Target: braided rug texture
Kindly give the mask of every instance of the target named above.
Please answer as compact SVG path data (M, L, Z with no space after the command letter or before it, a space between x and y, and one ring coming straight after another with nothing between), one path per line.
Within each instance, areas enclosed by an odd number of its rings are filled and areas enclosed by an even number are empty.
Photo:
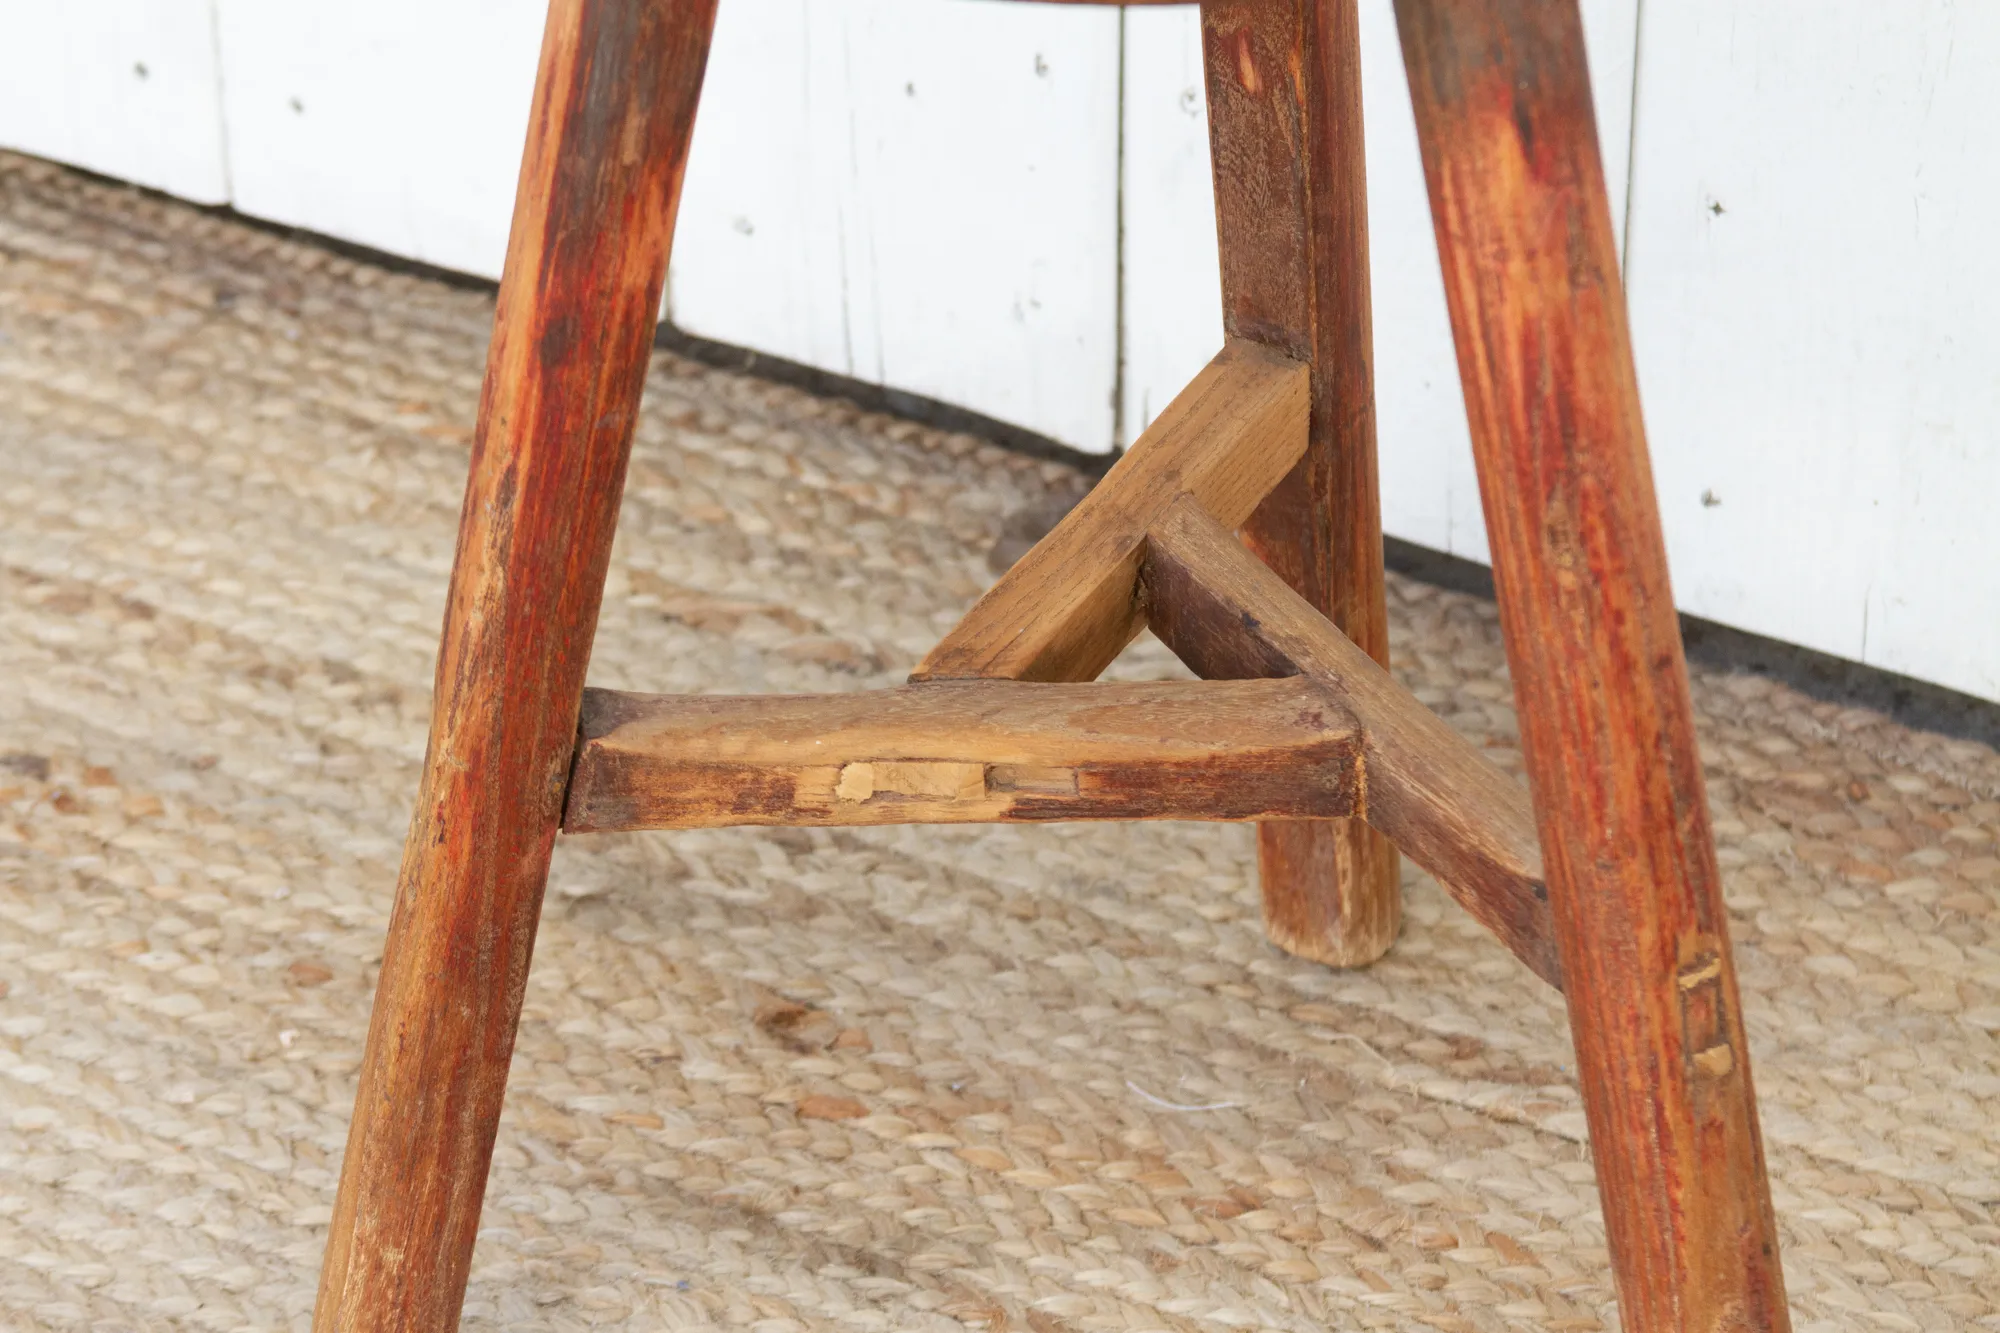
M1612 1330L1617 1319L1562 1004L1413 869L1403 937L1379 966L1342 973L1281 956L1263 941L1247 828L1163 825L641 834L565 841L554 870L465 1312L468 1329L1031 1330ZM0 155L0 1327L62 1329L306 1329L425 725L434 652L492 298L383 269L33 161ZM1740 675L1703 674L1694 683L1796 1321L1810 1331L2000 1329L2000 756ZM991 578L984 558L1009 516L1081 490L1066 469L664 355L654 363L592 675L602 685L670 691L836 691L895 682ZM1491 604L1392 578L1395 671L1501 764L1518 769L1510 694ZM1148 641L1116 668L1129 676L1179 671Z

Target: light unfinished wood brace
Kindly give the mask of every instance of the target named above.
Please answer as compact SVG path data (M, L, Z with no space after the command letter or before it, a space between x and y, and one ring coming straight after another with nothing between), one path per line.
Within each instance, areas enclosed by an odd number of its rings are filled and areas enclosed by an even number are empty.
M1055 684L1000 681L933 682L851 694L791 696L655 696L586 690L580 743L563 822L568 832L751 825L854 825L1114 819L1249 820L1347 815L1358 806L1360 736L1352 714L1309 679L1244 681Z
M1537 974L1560 988L1561 974L1533 811L1527 791L1499 770L1265 566L1191 497L1183 497L1149 534L1145 576L1153 631L1195 672L1214 681L1260 676L1304 676L1353 711L1362 732L1366 798L1356 812L1423 867Z
M1145 626L1136 592L1146 531L1184 493L1231 526L1242 523L1305 454L1310 414L1308 371L1305 365L1254 341L1231 340L1173 401L1074 510L1003 576L916 668L912 680L1003 678L1045 681L1086 681L1105 669Z

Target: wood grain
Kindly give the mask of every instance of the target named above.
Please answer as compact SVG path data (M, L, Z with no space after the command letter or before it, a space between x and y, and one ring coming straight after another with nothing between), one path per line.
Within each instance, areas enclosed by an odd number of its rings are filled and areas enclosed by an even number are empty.
M1623 1326L1633 1332L1787 1329L1788 1318L1726 918L1646 445L1576 0L1397 0L1396 6L1476 457L1527 767L1533 788Z
M757 824L840 825L1101 819L1260 819L1344 813L1354 808L1358 731L1351 713L1308 680L1054 684L981 680L916 684L888 690L809 696L647 696L589 689L565 822L567 832Z
M452 1330L458 1319L575 730L637 407L651 348L673 219L713 18L714 0L555 0L551 3L445 617L429 749L396 896L314 1318L317 1330Z
M1091 680L1124 649L1145 623L1135 596L1145 529L1183 492L1191 493L1227 523L1241 522L1296 462L1306 448L1307 376L1302 364L1253 342L1231 341L1173 402L1078 506L986 593L915 670L912 680L999 678L1042 681Z
M1153 631L1197 673L1214 680L1299 674L1321 685L1352 711L1362 731L1362 798L1356 813L1431 873L1473 915L1542 978L1560 988L1562 980L1528 793L1485 759L1249 552L1235 537L1191 501L1177 504L1150 535L1145 575Z
M1201 11L1226 334L1258 340L1310 366L1311 422L1306 456L1243 525L1251 549L1376 660L1387 663L1388 644L1377 467L1358 20L1354 0L1210 0ZM1401 923L1396 849L1368 825L1352 822L1274 824L1259 832L1266 932L1293 953L1346 967L1370 962L1391 946Z

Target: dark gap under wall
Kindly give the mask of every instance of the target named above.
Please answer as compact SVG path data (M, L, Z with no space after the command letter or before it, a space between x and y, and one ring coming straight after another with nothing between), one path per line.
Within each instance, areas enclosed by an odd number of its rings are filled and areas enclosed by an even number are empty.
M1813 699L1880 711L1901 725L2000 748L2000 704L1936 685L1684 614L1679 617L1685 649L1691 662L1713 669L1748 672L1773 679ZM1496 595L1489 567L1394 538L1385 539L1386 564L1407 577L1489 599Z

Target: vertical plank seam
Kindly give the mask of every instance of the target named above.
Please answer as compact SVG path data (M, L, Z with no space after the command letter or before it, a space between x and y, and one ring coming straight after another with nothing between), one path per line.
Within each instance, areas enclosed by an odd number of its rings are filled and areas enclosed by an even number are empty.
M222 34L221 0L208 0L206 7L208 13L210 45L214 71L215 112L219 162L222 176L222 192L225 203L232 208L236 205L227 104L227 82Z
M1631 248L1638 162L1637 154L1639 117L1646 0L1634 0L1634 21L1631 83L1629 95L1623 216L1621 220L1619 256L1620 279L1627 305L1627 320L1630 324Z
M1121 5L1117 10L1115 174L1114 201L1114 271L1113 288L1114 354L1111 393L1112 418L1109 451L1114 460L1126 446L1126 383L1129 346L1127 318L1126 221L1128 145L1127 141L1128 95L1127 81L1128 41L1126 8Z

